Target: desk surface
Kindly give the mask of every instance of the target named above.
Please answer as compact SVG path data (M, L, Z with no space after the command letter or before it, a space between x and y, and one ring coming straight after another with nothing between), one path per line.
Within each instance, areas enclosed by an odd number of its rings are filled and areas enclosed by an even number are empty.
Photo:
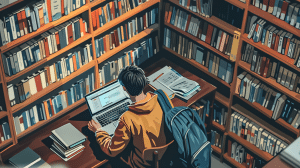
M264 166L263 168L293 168L293 167L281 159L279 155L278 155L275 157Z
M19 152L27 147L29 147L35 151L44 160L51 165L56 164L62 164L68 167L91 167L98 166L102 165L108 161L108 156L105 155L101 150L95 139L94 133L88 130L87 123L92 119L88 111L87 105L84 104L79 107L75 109L71 112L65 115L54 122L38 130L34 133L20 140L18 144L14 146L14 150L6 153L6 159L12 157L15 153ZM49 136L52 130L57 128L69 122L72 124L86 136L87 136L87 140L83 144L85 147L84 151L78 154L78 155L66 162L65 162L58 156L49 149L51 142ZM192 104L196 101L212 92L216 90L216 87L199 78L199 77L187 71L173 62L164 58L159 58L154 61L151 59L153 61L151 65L143 69L145 70L146 76L148 76L166 65L168 65L172 67L181 74L186 77L199 83L201 87L201 91L194 96L187 102L185 102L180 99L176 97L172 99L174 106L188 106ZM153 91L150 87L146 87L145 91Z

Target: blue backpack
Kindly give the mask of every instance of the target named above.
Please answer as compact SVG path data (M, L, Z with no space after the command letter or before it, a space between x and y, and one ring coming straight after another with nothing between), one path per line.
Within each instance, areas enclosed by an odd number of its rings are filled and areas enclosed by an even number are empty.
M178 148L178 155L179 159L177 158L173 158L174 161L177 162L179 161L182 166L177 165L174 167L197 168L211 168L211 144L208 140L206 130L203 122L198 114L192 109L188 107L181 106L172 108L172 107L168 99L162 90L158 90L154 92L158 95L158 101L163 111L165 119L165 125L173 136L174 140L177 142Z

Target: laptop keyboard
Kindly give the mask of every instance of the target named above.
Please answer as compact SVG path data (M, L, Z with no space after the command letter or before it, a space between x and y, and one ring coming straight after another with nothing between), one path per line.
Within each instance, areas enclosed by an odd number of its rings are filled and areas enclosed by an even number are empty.
M101 115L97 117L96 118L101 125L103 127L113 122L114 121L118 120L121 115L126 111L127 111L127 110L129 103L125 103L123 104L117 108L112 109L108 111L102 115Z

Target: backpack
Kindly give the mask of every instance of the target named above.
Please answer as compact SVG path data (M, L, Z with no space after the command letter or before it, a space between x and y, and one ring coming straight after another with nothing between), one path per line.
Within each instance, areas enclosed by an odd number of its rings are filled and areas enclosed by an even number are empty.
M211 168L211 144L208 140L206 130L203 122L200 117L196 112L196 111L188 107L181 106L172 108L171 104L165 94L162 90L156 90L155 92L158 96L158 101L163 111L164 115L165 125L168 131L172 134L174 139L177 143L178 149L177 157L174 153L173 159L175 162L179 162L183 166L176 165L176 167L195 168Z

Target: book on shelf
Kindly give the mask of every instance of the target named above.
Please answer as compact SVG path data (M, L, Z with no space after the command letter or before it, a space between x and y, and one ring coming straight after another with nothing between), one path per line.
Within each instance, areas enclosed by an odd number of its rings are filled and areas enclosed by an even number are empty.
M170 98L173 98L174 96L175 95L185 100L186 101L188 100L194 95L201 90L200 85L196 82L192 80L188 79L180 74L175 70L169 66L165 66L148 77L150 83L154 88L163 90L167 93Z
M212 143L211 144L217 147L222 148L223 138L223 136L216 131L212 130L211 131L211 141Z
M77 129L70 123L68 123L56 129L51 131L51 133L50 137L53 141L53 143L50 149L59 156L65 161L67 161L75 156L84 150L85 146L81 144L86 141L86 137Z
M8 159L10 164L14 166L15 167L21 167L25 168L34 167L41 167L50 168L51 166L42 159L41 158L38 154L28 147L26 148L20 152L16 154L12 157Z
M176 33L167 28L165 28L164 41L164 45L169 48L170 48L179 54L186 58L195 60L207 68L209 72L223 80L228 83L232 83L233 73L233 65L225 59L221 57L217 56L217 55L210 51L206 51L204 46L200 46L196 44L187 38ZM188 53L188 55L187 55L183 53ZM174 40L178 38L179 40Z
M210 17L212 16L212 12L213 0L204 1L200 0L197 0L193 1L179 1L179 5L180 5L184 7L191 11L199 14L205 17Z
M241 164L246 164L248 168L249 167L263 167L267 162L262 159L261 158L252 156L253 154L249 152L241 145L236 142L232 142L232 141L230 138L227 143L228 143L227 148L227 155L233 159L237 162Z
M199 115L201 119L202 117L202 121L205 123L206 120L206 116L209 116L210 110L209 106L210 102L209 100L201 99L200 100L200 101L195 102L192 106L191 104L191 108L193 108Z
M215 102L214 105L213 109L215 110L213 111L214 113L213 121L217 122L219 124L224 126L226 125L226 121L228 112L226 108L227 107L225 107L221 104L217 102Z
M91 72L87 74L86 73L87 77L80 80L72 85L69 89L60 91L55 95L42 101L37 102L37 103L27 110L18 112L14 114L14 123L17 135L21 133L30 127L36 124L40 121L47 120L54 116L61 111L81 99L87 94L91 92L95 89L94 82L95 84L94 73L95 72Z
M0 19L0 30L1 28L0 34L1 38L0 43L0 47L19 38L23 36L31 33L38 30L38 29L51 22L60 19L63 15L67 15L71 12L79 8L85 4L85 0L77 0L66 3L62 0L43 0L36 2L32 2L21 8L17 10L7 14L5 14L4 19ZM87 24L82 21L81 20L82 24Z
M241 114L235 112L231 114L230 127L230 132L232 132L236 134L243 139L249 142L261 150L267 152L273 156L276 156L283 148L280 147L282 143L285 147L288 144L284 142L274 135L269 132L265 129L261 127L257 124Z

